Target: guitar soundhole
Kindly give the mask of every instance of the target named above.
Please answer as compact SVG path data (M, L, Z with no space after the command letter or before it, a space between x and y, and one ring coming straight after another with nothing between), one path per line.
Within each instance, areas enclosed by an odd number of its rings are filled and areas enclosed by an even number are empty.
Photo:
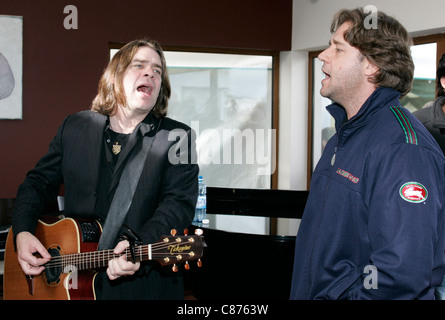
M45 268L45 273L48 285L53 286L57 285L60 281L60 276L62 272L62 266L60 265L55 264L50 267ZM57 257L61 255L59 246L55 246L57 247L49 248L48 251L52 257Z

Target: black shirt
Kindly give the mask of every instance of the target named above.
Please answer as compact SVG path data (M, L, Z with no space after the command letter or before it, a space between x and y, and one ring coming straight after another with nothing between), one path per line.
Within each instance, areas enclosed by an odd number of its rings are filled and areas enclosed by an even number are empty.
M104 130L103 150L100 167L100 178L97 193L98 196L96 204L95 213L100 220L104 221L107 215L113 197L116 190L116 188L110 189L112 179L115 172L116 165L123 150L129 140L130 134L123 134L114 132L108 124Z

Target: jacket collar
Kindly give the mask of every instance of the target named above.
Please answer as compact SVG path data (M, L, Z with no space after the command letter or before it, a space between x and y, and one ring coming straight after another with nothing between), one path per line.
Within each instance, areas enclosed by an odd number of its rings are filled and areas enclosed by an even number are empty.
M352 125L359 124L366 120L369 115L374 113L379 110L387 106L387 103L391 101L396 99L397 101L400 97L400 93L393 89L386 87L378 87L368 98L362 106L355 116L348 120L346 112L344 108L338 103L334 103L326 107L327 110L335 120L336 131L339 132L340 128L344 125Z

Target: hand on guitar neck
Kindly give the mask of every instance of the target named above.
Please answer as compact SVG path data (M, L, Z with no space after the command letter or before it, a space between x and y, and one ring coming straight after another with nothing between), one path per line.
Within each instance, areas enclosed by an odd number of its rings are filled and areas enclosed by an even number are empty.
M110 280L114 280L122 276L133 275L140 267L140 262L133 263L133 262L127 260L126 255L122 255L118 258L115 258L109 261L108 266L106 272ZM125 240L118 243L114 250L115 255L119 255L125 251L125 249L129 247L129 241Z
M28 232L21 232L16 236L17 255L19 263L23 271L27 275L40 275L45 269L43 265L47 263L50 260L51 256L47 250L35 236ZM110 280L114 280L122 276L126 276L134 274L140 267L140 262L134 263L126 260L126 255L122 255L118 258L110 259L106 272ZM130 246L128 240L124 240L119 242L113 252L118 255L122 253Z

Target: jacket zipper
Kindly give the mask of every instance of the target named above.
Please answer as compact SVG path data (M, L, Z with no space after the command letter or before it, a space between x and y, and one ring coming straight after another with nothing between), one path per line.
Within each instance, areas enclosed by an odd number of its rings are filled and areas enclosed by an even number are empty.
M337 147L334 148L334 153L331 159L331 167L333 167L335 163L337 150Z
M330 162L331 168L334 166L336 159L336 154L338 150L338 146L340 142L341 141L337 141L337 145L334 149L334 153L332 157ZM308 269L307 284L308 282L307 291L307 296L309 296L309 289L311 286L311 273ZM314 249L317 241L318 237L314 240L312 247L310 258L310 264L312 265ZM326 195L328 191L329 186L331 177L329 177L329 179L325 187L324 197L323 201L324 205L323 206L325 205L325 201ZM321 219L320 217L319 226L320 225L322 217ZM318 225L317 231L319 229ZM332 172L330 175L331 176Z

